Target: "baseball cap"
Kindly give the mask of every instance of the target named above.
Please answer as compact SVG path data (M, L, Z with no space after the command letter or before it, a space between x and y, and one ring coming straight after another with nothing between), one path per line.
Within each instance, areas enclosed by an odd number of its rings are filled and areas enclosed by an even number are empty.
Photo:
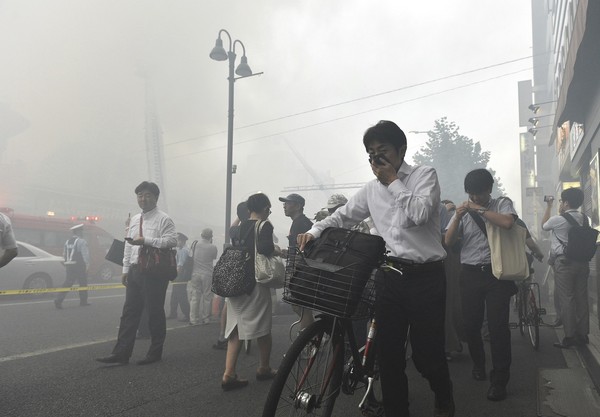
M177 238L183 241L187 241L188 239L188 238L185 234L178 232L177 234Z
M348 201L346 197L342 194L334 194L328 199L327 206L328 209L332 209L342 205L345 205Z
M284 202L292 202L297 203L304 207L305 203L305 199L301 196L297 194L293 193L291 194L290 194L286 197L279 197L279 201Z

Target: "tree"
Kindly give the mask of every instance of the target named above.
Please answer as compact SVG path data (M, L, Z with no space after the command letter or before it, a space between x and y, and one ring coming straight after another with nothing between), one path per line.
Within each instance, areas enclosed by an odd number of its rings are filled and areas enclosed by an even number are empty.
M470 171L479 168L485 168L489 170L495 179L492 195L496 198L505 194L501 183L494 170L488 167L490 155L489 151L482 152L481 144L459 133L459 128L454 122L450 122L444 117L434 122L434 128L427 132L429 138L426 144L414 155L413 160L417 165L429 165L436 169L440 183L442 199L449 199L458 204L465 201L467 197L464 190L464 177Z

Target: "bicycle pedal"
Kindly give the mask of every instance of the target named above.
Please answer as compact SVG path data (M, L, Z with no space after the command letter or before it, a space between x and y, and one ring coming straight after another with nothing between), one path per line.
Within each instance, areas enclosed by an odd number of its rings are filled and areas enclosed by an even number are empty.
M546 309L544 308L538 308L538 314L541 315L546 315Z
M517 329L518 327L518 323L511 322L510 324L509 322L509 328L512 329Z

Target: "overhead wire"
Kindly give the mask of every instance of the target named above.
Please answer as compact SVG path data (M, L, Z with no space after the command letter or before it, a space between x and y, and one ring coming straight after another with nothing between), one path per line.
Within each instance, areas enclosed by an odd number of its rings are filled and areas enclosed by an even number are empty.
M534 56L527 56L490 65L450 75L405 86L394 89L368 95L340 102L311 109L270 119L241 126L234 128L234 132L240 130L282 120L323 110L348 104L405 90L465 75L489 69L508 64L513 63L532 58ZM164 146L170 146L192 141L221 134L228 132L225 130L176 141L165 144Z
M235 146L243 144L269 138L295 132L322 125L358 116L364 114L388 108L407 103L468 87L512 75L531 70L532 67L527 68L512 72L503 74L485 79L454 87L394 103L339 117L283 131L244 140L236 141ZM166 160L176 159L225 148L227 145L219 145L219 146L208 148L198 151L185 153L185 154L170 157Z

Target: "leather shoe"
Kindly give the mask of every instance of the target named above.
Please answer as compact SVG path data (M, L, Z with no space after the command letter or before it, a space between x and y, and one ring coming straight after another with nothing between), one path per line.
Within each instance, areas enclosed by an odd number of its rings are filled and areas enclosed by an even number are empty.
M146 356L144 359L137 361L137 365L144 365L151 364L156 362L161 361L161 357L154 357Z
M564 338L563 338L562 342L556 342L552 345L555 347L563 349L567 349L573 346L574 346L578 345L577 340L574 338L566 337Z
M499 385L491 385L488 391L487 395L487 399L493 401L500 401L505 399L507 395L507 394L505 386Z
M103 363L110 364L128 364L129 360L129 358L128 358L114 354L108 355L110 356L96 358L96 361Z
M473 369L472 372L472 378L478 381L484 381L487 379L485 370L481 369Z

